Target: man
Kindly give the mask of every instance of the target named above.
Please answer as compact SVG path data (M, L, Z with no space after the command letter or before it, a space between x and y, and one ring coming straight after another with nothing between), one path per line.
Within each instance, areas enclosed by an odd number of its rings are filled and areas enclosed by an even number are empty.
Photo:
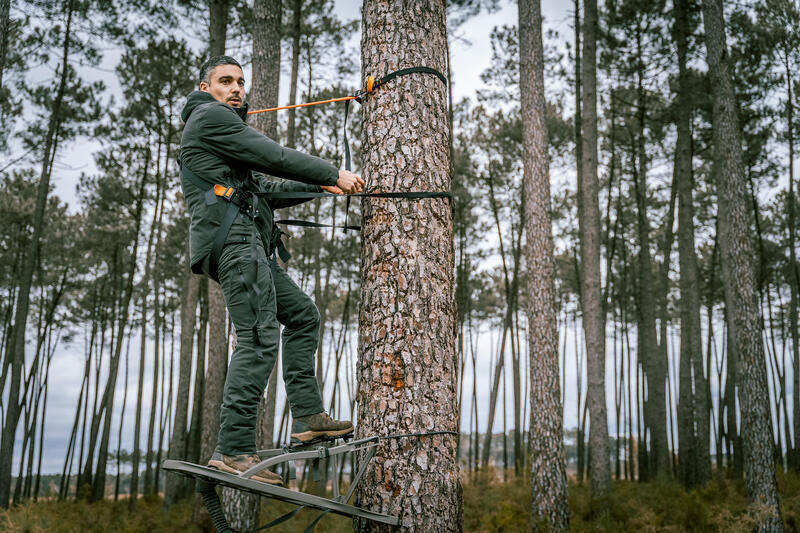
M278 354L279 322L283 324L283 375L293 418L292 439L307 442L316 438L346 435L354 430L351 422L332 420L324 411L314 372L314 358L318 343L319 313L310 298L286 275L273 256L280 246L280 232L274 227L272 209L300 203L304 200L259 200L253 192L307 192L358 193L365 182L349 171L339 170L327 161L283 147L246 125L245 82L241 66L232 57L220 56L208 60L201 66L199 90L189 95L181 117L185 123L180 155L184 198L191 216L190 247L192 271L208 275L220 283L238 341L231 358L224 387L218 445L208 465L226 472L240 473L257 463L255 436L257 407ZM265 469L251 478L263 482L280 485L281 477ZM255 172L262 172L293 181L274 182Z

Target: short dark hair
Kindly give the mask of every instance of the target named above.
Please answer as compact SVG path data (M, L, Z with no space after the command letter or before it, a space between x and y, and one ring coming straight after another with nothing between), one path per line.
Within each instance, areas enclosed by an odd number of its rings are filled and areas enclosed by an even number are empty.
M243 70L240 64L233 58L229 56L222 55L220 56L215 56L210 58L203 63L200 69L199 81L209 83L209 74L215 67L223 65L234 65Z

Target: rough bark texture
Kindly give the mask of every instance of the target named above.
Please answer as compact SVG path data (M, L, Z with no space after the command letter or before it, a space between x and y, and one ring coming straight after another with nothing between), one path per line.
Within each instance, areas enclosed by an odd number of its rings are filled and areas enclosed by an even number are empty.
M253 46L253 76L251 93L249 98L252 108L258 109L278 106L279 92L280 66L281 22L282 0L255 0L253 8L254 19ZM275 407L277 383L277 363L268 381L266 399L262 406L263 415L259 424L260 432L259 440L263 448L270 448L274 446ZM277 113L261 113L253 116L250 122L252 126L278 142Z
M746 491L752 514L757 519L759 531L782 531L775 467L773 460L773 443L764 349L761 336L755 267L753 260L757 255L752 238L753 217L747 206L747 195L742 157L742 142L727 48L721 0L703 0L703 18L706 37L707 57L713 97L713 126L714 166L719 208L719 237L723 283L730 321L729 325L735 347L741 413Z
M281 0L255 0L253 6L254 27L253 36L252 83L249 101L252 109L259 109L278 106L279 93L281 26L281 15L282 9ZM277 141L277 113L261 113L252 116L249 121L251 126Z
M300 38L301 30L303 0L293 0L292 8L293 12L292 17L292 57L290 78L289 101L289 105L295 104L297 99L297 88L299 68ZM286 147L295 148L296 116L296 109L288 109L287 138Z
M193 351L200 278L190 272L189 267L184 267L184 285L181 297L181 322L179 356L178 383L173 431L168 453L169 459L187 460L189 430L188 426L189 418L188 413ZM189 485L182 476L167 475L165 479L165 489L164 504L167 508L189 493L188 489Z
M532 520L534 531L569 530L569 513L559 380L558 339L554 283L555 275L550 192L547 125L545 121L544 62L541 7L540 0L519 0L520 83L521 109L523 132L523 153L528 277L527 290L530 379L530 439L532 498Z
M607 414L605 391L605 323L602 304L600 258L600 219L597 170L597 100L596 47L598 32L597 0L584 0L584 38L581 70L582 84L582 118L583 134L582 138L581 213L579 220L580 248L582 268L581 277L584 333L587 352L587 375L588 383L587 398L590 419L589 442L589 472L593 497L601 497L611 492Z
M458 431L453 238L453 224L448 200L415 201L377 200L363 202L362 300L359 319L358 406L358 436L435 431ZM397 78L364 100L362 136L363 174L369 190L399 191L451 189L447 110L447 87L430 74L414 74ZM357 505L402 517L402 527L392 528L367 521L356 521L356 531L460 531L462 518L461 488L456 457L456 435L440 435L383 441L357 492ZM363 5L362 78L412 66L427 66L446 71L446 40L445 7L443 0L367 1Z
M678 237L680 284L680 323L681 327L678 413L679 477L687 489L706 484L711 478L711 466L709 444L709 416L706 379L702 359L702 338L700 322L700 299L699 276L695 249L692 168L691 124L692 104L687 67L688 39L689 33L687 0L676 0L674 7L675 24L674 32L679 68L679 88L676 119L677 133L674 172L678 195Z

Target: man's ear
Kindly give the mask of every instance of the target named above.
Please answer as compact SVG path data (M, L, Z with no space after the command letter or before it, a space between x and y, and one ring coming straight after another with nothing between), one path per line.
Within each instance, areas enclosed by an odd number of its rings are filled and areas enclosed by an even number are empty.
M199 86L199 90L203 92L209 92L209 85L207 82L203 81L202 81Z

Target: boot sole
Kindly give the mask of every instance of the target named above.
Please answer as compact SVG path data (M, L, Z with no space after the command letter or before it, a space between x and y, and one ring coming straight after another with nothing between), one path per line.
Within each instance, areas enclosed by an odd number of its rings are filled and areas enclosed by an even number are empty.
M239 471L225 464L224 462L216 460L210 460L206 466L228 473L239 475L243 472ZM271 485L282 486L283 484L280 478L276 480L271 480L261 477L258 473L248 479Z
M344 436L353 433L354 429L352 427L344 430L326 431L308 431L300 433L292 433L291 436L292 440L305 443L309 442L315 439L327 437L335 437Z

